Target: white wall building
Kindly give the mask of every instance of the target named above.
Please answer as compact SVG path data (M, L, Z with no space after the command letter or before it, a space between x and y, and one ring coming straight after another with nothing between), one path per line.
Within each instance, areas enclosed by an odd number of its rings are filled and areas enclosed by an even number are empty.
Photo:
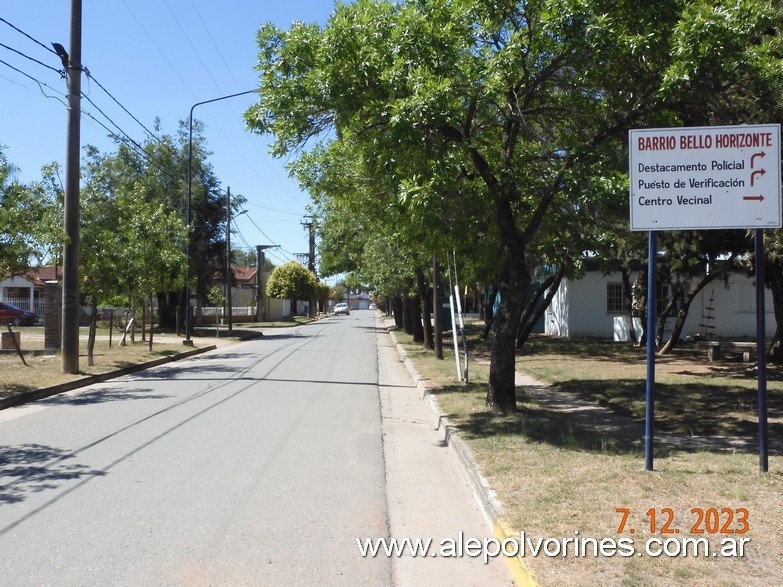
M583 278L576 280L563 280L545 315L545 333L556 336L594 336L612 338L615 334L616 318L621 319L628 315L624 308L622 276L619 272L605 275L598 271L587 271ZM682 335L708 334L723 337L754 337L756 333L756 309L754 280L741 275L731 274L726 281L719 278L706 286L692 302ZM765 303L767 336L773 335L776 325L773 311L771 290L767 289ZM667 335L677 317L672 317L667 322ZM702 324L709 324L715 327L707 331ZM637 275L631 274L631 284ZM708 315L713 318L705 320Z

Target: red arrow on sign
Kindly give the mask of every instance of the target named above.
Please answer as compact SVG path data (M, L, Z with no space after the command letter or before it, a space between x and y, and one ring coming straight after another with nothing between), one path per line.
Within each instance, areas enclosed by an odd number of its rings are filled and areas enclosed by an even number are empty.
M763 169L760 170L752 172L750 178L750 185L752 186L755 184L756 176L762 176L767 172Z
M754 200L760 202L764 200L764 199L763 195L757 195L755 196L743 196L743 200L754 201Z
M766 154L764 151L760 151L762 152L754 153L751 157L750 164L750 168L753 169L755 164L755 161L756 157L763 158L764 158Z

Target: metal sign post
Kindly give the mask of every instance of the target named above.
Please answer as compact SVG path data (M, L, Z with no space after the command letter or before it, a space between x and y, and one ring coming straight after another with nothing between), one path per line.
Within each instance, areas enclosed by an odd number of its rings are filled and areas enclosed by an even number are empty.
M654 470L653 460L654 448L654 399L655 377L655 355L656 351L655 340L656 304L657 256L657 235L655 231L650 231L648 242L648 269L647 302L647 322L646 327L647 349L647 369L646 392L645 421L645 469L649 471Z
M757 228L754 235L755 254L756 293L757 319L757 345L758 367L758 407L759 429L759 468L761 472L768 472L767 421L767 378L766 373L765 312L764 261L763 238L763 231Z

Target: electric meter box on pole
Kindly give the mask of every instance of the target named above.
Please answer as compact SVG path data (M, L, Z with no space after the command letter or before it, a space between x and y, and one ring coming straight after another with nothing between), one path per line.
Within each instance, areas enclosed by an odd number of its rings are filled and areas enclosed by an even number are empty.
M630 130L629 136L630 205L631 231L776 228L781 228L781 195L780 124L714 127L697 127Z

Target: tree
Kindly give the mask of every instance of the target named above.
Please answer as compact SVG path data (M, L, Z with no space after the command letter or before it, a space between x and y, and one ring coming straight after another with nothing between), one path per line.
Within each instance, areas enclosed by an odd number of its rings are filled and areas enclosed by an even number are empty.
M635 126L677 124L676 106L695 91L725 91L742 87L727 64L753 76L780 60L763 33L774 23L775 12L764 3L752 0L728 7L676 0L646 4L600 0L556 0L487 2L483 0L418 0L402 3L360 0L350 5L339 5L325 27L297 23L287 32L266 24L259 32L260 101L245 114L252 129L275 134L274 155L303 154L300 160L309 165L307 145L342 143L361 161L384 177L390 196L402 202L413 225L435 224L432 214L439 202L486 203L484 214L468 215L477 225L490 224L489 234L498 235L494 280L502 297L495 325L486 404L503 411L515 410L515 343L528 285L541 260L537 253L557 227L546 220L555 207L568 208L582 181L579 171L588 170L606 144L625 140L627 130ZM453 231L453 241L466 236Z
M42 168L42 180L26 185L16 182L16 170L6 157L0 145L0 238L0 277L22 273L50 258L63 242L62 220L62 192L57 175L58 167L53 164Z
M329 287L328 284L321 282L316 282L314 289L314 297L316 301L319 305L323 312L325 304L329 301L333 294L332 288Z
M292 300L292 316L296 314L297 300L309 300L315 290L317 281L314 274L297 261L290 261L275 268L267 282L266 293L271 298Z
M124 300L133 307L144 307L157 292L177 291L184 285L186 260L185 249L187 228L179 212L171 209L160 195L160 178L146 167L147 163L140 154L123 147L113 154L102 154L92 147L87 147L88 158L84 169L85 183L82 193L81 265L82 287L94 310L100 304ZM92 335L88 344L88 361L90 365L94 339ZM153 343L152 331L149 340L150 350Z

